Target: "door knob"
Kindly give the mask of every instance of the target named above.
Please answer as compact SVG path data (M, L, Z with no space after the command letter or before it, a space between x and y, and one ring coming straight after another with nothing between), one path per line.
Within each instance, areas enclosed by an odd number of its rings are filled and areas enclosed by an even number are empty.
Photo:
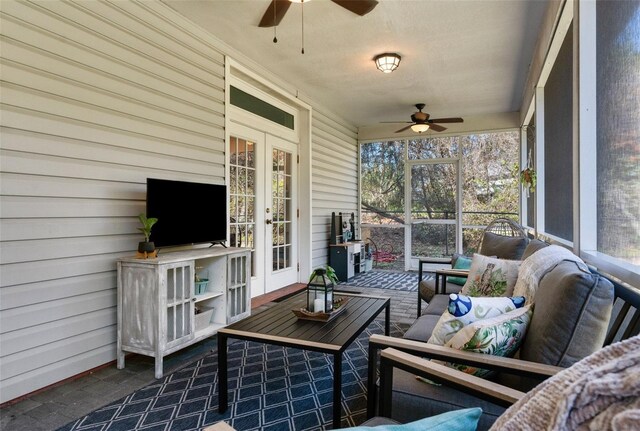
M266 224L272 224L272 220L270 219L266 219Z

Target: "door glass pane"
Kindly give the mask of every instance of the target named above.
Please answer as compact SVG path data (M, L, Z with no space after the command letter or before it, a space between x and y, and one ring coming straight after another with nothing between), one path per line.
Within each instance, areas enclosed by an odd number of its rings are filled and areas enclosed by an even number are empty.
M231 247L244 247L252 249L252 275L255 275L255 245L254 241L255 221L255 197L256 192L255 181L256 176L255 163L255 143L240 138L230 137L230 144L230 243Z
M292 196L291 189L291 174L292 170L291 163L292 160L291 153L278 149L274 149L272 153L272 196L271 200L273 231L272 239L273 255L272 269L275 271L291 267L290 257L291 253L291 239L289 234L292 221L290 208Z
M403 141L365 143L361 145L361 229L361 237L370 247L375 267L381 269L404 270L404 222L404 152L405 146Z
M431 164L415 165L411 167L411 247L413 257L435 257L450 256L455 250L456 239L455 231L457 183L456 165L452 163Z

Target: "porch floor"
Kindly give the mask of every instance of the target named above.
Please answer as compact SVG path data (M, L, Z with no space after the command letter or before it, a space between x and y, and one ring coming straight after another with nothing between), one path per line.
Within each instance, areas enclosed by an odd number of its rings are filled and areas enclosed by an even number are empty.
M103 366L36 392L4 406L0 410L0 428L4 431L41 431L55 430L64 425L147 385L154 381L154 358L138 355L131 355L127 357L125 369L118 370L114 362ZM340 285L337 290L380 296L391 296L391 321L403 324L410 324L415 320L417 309L417 292L396 291L374 288L347 286ZM164 358L164 374L169 374L187 364L200 358L216 347L216 337L211 337ZM295 284L273 292L252 299L252 312L256 313L272 305L274 301L304 289L305 284Z

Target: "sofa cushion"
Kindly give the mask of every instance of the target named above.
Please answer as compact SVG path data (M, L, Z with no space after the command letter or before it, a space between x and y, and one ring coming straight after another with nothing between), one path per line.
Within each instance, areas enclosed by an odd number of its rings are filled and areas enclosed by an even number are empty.
M506 297L469 297L464 295L454 294L449 294L449 306L439 319L428 342L433 344L444 345L459 331L466 326L479 320L497 316L514 310L523 306L525 301L523 297L510 298Z
M445 346L456 349L504 357L513 357L520 346L526 334L531 315L531 306L526 306L492 318L478 320L466 326L455 334ZM493 371L463 364L447 363L445 364L460 371L480 377L485 377L494 373Z
M449 294L438 294L440 295L435 295L429 303L424 312L424 314L436 315L439 318L443 313L443 312L447 310L449 305Z
M596 274L592 274L584 264L570 261L562 261L542 277L537 287L535 307L528 334L520 350L520 359L564 367L568 367L602 347L612 309L614 294L614 287L610 281Z
M426 342L432 334L434 328L438 321L440 317L439 315L425 314L416 320L406 332L403 336L403 338L417 341ZM445 296L443 295L437 295L440 296Z
M457 390L445 385L434 385L417 379L415 375L395 368L393 374L393 390L391 416L394 420L404 423L414 421L424 417L434 416L448 411L465 408L471 406L482 408L483 412L478 423L478 430L487 430L497 418L505 409L492 403Z
M473 254L472 263L467 280L461 291L462 294L472 296L511 296L512 292L517 280L519 268L521 261L508 260L485 256L480 254Z
M521 260L524 260L530 256L537 251L550 245L550 244L544 241L537 239L531 239L527 245L521 258Z
M483 236L481 247L479 253L486 256L495 256L501 259L516 260L520 260L529 240L525 237L511 237L500 235L490 232L485 232Z

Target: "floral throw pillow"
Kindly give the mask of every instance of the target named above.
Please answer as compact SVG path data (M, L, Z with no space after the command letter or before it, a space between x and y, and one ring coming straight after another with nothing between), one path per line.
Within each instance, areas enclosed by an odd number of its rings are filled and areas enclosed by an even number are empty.
M439 319L435 326L428 343L440 345L445 345L456 333L469 324L482 319L498 316L524 306L525 301L525 297L471 297L459 294L449 294L449 307Z
M510 296L513 292L517 279L521 261L508 260L485 256L478 254L474 254L468 278L461 291L462 294L473 296Z
M518 350L525 336L532 313L531 306L528 305L496 317L477 321L466 326L447 342L445 346L460 350L470 351L504 357L513 357ZM461 364L447 363L445 364L466 373L481 377L485 377L493 373L489 370Z

